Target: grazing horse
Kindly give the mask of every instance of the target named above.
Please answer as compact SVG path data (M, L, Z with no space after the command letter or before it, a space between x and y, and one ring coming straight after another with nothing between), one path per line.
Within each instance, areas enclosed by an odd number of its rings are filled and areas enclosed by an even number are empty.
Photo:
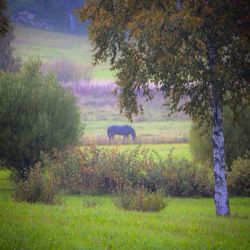
M110 142L112 138L113 140L114 138L114 136L117 135L122 135L124 136L123 140L124 140L129 137L130 134L133 140L134 141L136 137L135 131L131 126L125 125L120 126L116 125L112 125L107 128L107 135L109 139Z

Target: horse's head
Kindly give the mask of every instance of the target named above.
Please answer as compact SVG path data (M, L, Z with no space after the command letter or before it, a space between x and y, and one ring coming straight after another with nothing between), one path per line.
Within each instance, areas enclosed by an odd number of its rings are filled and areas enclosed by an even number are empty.
M131 134L133 141L137 140L136 139L136 134L134 130L133 130Z

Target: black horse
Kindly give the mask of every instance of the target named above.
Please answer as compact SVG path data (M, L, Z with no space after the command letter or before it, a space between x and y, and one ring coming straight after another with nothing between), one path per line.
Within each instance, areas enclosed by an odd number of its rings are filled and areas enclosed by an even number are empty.
M113 140L114 138L114 136L117 135L122 135L124 136L123 140L124 140L129 137L130 134L133 140L133 142L136 138L135 130L130 126L128 125L122 125L120 126L116 125L112 125L107 128L107 135L109 139L110 142L112 138Z

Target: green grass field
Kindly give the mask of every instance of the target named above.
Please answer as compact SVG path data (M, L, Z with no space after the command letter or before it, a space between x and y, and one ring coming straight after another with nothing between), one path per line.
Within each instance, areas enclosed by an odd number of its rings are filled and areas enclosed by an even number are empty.
M128 121L117 121L116 123L117 125L126 124L133 126L136 131L138 136L152 136L156 135L155 131L163 136L166 135L174 135L178 136L183 134L188 135L191 124L191 121L187 120L171 121L166 121L168 120L164 121L159 121L155 122L151 121L129 123ZM101 120L99 121L87 121L85 122L86 126L86 135L105 135L106 137L106 131L107 127L113 123L114 123L114 121L108 120Z
M65 195L61 197L63 201L61 205L51 205L18 203L12 200L10 185L7 178L9 174L5 171L0 171L0 249L96 249L141 249L145 250L158 249L228 249L250 249L250 198L231 198L230 203L232 214L231 218L215 217L213 200L208 198L204 199L172 198L165 209L157 213L149 213L125 211L115 206L111 197L105 196L99 196ZM83 205L94 199L98 205L92 207L87 207Z
M137 135L137 139L136 143L156 144L163 143L169 143L186 142L189 137L189 132L191 124L191 121L187 120L167 121L157 121L155 122L151 121L135 122L130 125L135 129ZM121 124L129 124L127 121L123 121L119 120L118 121L100 120L94 121L82 121L86 125L84 132L83 141L84 143L107 144L108 142L107 131L107 127L112 124L120 125ZM116 136L114 143L122 143L123 136ZM131 138L127 141L131 143Z
M43 61L49 61L62 58L73 62L77 64L88 66L92 64L92 57L91 53L92 51L90 42L87 37L83 37L60 33L54 32L50 32L38 29L31 28L17 25L14 30L15 38L13 45L15 50L15 54L20 57L24 60L26 60L30 57L39 57ZM108 64L104 63L93 68L93 78L98 79L114 79L114 74L109 69Z
M140 145L147 150L149 150L152 152L156 159L158 155L163 159L167 157L171 153L173 157L178 158L185 158L189 160L191 160L191 155L190 151L189 144L183 143L185 144L148 144ZM118 150L124 151L131 150L138 146L139 145L107 145L103 146L99 146L103 148L107 148L111 149L114 148L118 148ZM156 154L153 153L156 152Z

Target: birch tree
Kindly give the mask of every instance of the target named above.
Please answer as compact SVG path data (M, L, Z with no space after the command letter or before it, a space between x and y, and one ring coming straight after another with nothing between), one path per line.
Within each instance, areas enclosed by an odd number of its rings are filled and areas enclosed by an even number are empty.
M229 202L225 174L225 164L224 141L222 118L222 105L229 105L233 110L242 103L243 99L249 100L249 64L250 60L249 45L249 6L248 1L241 0L225 1L216 0L210 1L133 0L86 0L79 12L81 20L89 20L90 24L89 29L90 38L94 47L94 63L109 61L112 69L117 72L118 99L121 111L130 119L143 110L139 102L138 104L137 94L139 90L147 99L154 98L151 89L152 82L159 91L163 92L167 103L173 111L183 111L202 123L205 119L211 121L212 127L214 181L215 185L214 197L216 214L226 216L230 214Z

